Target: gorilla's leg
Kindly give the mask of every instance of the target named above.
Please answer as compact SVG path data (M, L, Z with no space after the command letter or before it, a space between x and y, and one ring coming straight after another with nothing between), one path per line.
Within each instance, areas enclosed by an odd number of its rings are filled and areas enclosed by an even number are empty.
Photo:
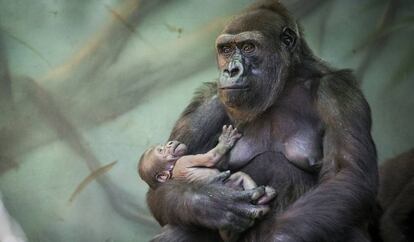
M163 227L162 232L151 240L150 242L195 242L193 241L202 242L208 242L215 241L219 242L222 241L218 233L210 230L194 229L188 229L183 227L167 225Z

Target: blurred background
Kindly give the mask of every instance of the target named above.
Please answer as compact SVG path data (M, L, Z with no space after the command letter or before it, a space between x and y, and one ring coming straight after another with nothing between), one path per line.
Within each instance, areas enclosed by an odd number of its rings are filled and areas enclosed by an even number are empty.
M218 75L215 63L214 40L230 16L249 4L250 0L48 0L0 0L0 187L5 205L13 217L20 222L30 241L52 242L67 241L148 241L160 228L151 217L145 203L146 184L140 180L136 172L137 161L142 151L152 144L165 142L177 117L191 98L193 92L202 82L214 80ZM353 68L373 111L373 135L377 145L380 161L392 157L414 145L414 0L284 0L285 4L303 25L307 41L316 54L336 68Z

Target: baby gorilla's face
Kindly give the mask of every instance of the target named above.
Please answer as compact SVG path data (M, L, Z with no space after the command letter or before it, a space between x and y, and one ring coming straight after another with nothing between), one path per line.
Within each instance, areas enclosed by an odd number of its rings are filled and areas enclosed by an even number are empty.
M157 181L162 183L166 181L172 177L172 171L174 167L177 160L184 155L187 151L187 146L184 144L177 141L169 141L164 145L159 145L155 147L152 151L150 155L156 159L154 161L158 163L156 169L162 169L158 171L155 177Z

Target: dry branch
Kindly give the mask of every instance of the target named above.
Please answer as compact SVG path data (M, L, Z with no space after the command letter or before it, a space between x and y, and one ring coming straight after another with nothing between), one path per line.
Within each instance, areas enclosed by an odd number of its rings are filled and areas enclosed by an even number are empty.
M56 132L62 140L66 142L73 151L83 158L87 165L90 171L98 170L101 164L90 148L82 135L79 131L62 112L60 107L55 98L33 80L28 78L26 81L28 86L28 95L46 121ZM113 208L121 215L125 215L126 218L131 219L142 224L148 225L152 227L156 226L155 221L148 221L147 210L127 194L117 185L111 181L108 176L101 176L97 178L98 183L102 186ZM122 200L130 197L131 201ZM124 205L129 203L129 206Z

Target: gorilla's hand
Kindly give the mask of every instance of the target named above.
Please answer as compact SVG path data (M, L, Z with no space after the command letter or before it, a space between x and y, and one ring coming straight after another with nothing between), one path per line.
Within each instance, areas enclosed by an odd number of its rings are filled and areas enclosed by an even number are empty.
M228 230L238 232L242 232L254 224L255 219L261 218L263 216L269 211L269 206L264 204L258 205L254 205L265 193L265 187L261 186L254 189L243 191L234 190L224 185L224 181L230 176L230 171L219 173L209 184L202 185L194 194L191 194L190 202L194 215L197 216L197 220L200 225L213 229Z

